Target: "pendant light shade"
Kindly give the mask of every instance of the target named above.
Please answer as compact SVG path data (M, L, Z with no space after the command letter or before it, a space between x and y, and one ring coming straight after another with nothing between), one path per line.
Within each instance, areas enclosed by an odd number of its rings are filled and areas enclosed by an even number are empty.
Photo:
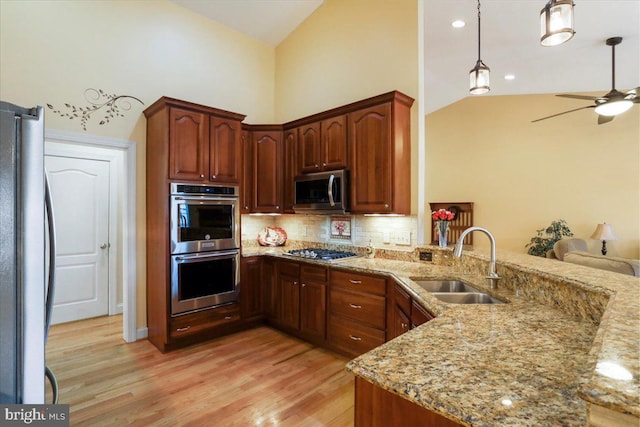
M474 95L478 95L486 93L490 91L490 69L480 60L478 60L474 68L470 72L470 94Z
M543 46L557 46L571 39L575 35L574 26L574 13L573 15L574 4L572 0L550 0L540 12L540 19L541 37L540 41Z
M490 91L490 69L481 61L481 33L480 29L481 25L480 6L480 0L478 0L478 58L476 64L470 71L469 77L470 79L470 95L478 95L486 93Z

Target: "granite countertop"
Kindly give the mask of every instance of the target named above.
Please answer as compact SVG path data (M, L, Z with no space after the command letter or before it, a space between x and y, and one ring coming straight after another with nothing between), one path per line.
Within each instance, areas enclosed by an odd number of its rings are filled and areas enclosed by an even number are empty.
M498 290L490 291L471 266L464 263L489 259L484 251L465 252L462 264L452 260L450 249L442 252L442 263L415 262L374 258L353 258L330 262L332 266L358 271L388 274L404 287L419 303L438 317L349 362L346 368L355 375L464 425L477 426L586 425L588 402L639 418L640 364L639 328L640 324L640 279L586 267L514 253L498 253L498 273L504 275ZM418 278L455 278L464 280L508 303L505 304L469 305L447 304L438 300L411 279ZM243 248L243 256L265 254L287 257L280 248ZM626 373L619 379L614 379L603 366L622 367Z

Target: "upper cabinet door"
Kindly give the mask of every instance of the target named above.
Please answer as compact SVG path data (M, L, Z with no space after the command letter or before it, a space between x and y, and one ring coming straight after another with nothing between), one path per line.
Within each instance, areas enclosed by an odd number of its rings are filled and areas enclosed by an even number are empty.
M179 108L171 108L170 112L169 157L170 162L169 169L169 178L179 180L204 181L206 177L209 152L209 118L207 114Z
M301 172L306 173L317 172L321 170L321 161L320 156L321 152L320 147L321 143L320 134L320 122L316 122L299 127L299 165Z
M252 212L261 213L282 213L282 184L283 170L281 160L283 155L281 139L282 135L282 131L254 131L252 140L253 172L253 206Z
M321 169L326 170L346 169L348 163L347 160L348 153L347 148L347 115L341 115L321 122Z
M349 141L351 153L351 213L385 213L392 212L392 166L391 103L386 103L381 105L363 109L349 114Z
M242 147L241 140L241 123L237 121L211 116L210 136L209 173L208 179L213 182L236 184L240 184Z

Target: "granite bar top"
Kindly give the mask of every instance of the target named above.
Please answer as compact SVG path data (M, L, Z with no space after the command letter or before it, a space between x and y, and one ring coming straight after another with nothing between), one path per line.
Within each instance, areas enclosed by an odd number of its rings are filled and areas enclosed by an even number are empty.
M357 271L381 273L391 276L422 305L438 317L349 362L346 369L370 382L464 425L477 426L586 425L588 403L640 418L640 279L606 271L517 253L498 252L498 272L502 277L497 290L489 290L482 278L489 253L481 251L466 252L461 260L453 259L450 249L428 248L434 252L434 262L419 262L414 251L389 259L361 257L334 261L328 265ZM459 278L508 303L505 304L467 305L442 303L415 282L417 278ZM243 256L266 254L287 257L283 252L291 248L259 248L243 247Z

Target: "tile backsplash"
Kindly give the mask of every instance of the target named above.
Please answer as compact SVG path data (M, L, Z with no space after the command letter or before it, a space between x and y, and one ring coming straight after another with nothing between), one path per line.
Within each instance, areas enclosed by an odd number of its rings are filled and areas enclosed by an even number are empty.
M269 216L242 215L242 240L255 240L260 230L267 226L277 226L283 228L287 233L288 239L302 241L322 243L337 243L352 244L358 246L365 246L371 243L374 247L401 250L410 250L417 245L417 216L394 217L390 216L365 216L351 215L351 240L331 239L330 234L330 215L291 215Z

